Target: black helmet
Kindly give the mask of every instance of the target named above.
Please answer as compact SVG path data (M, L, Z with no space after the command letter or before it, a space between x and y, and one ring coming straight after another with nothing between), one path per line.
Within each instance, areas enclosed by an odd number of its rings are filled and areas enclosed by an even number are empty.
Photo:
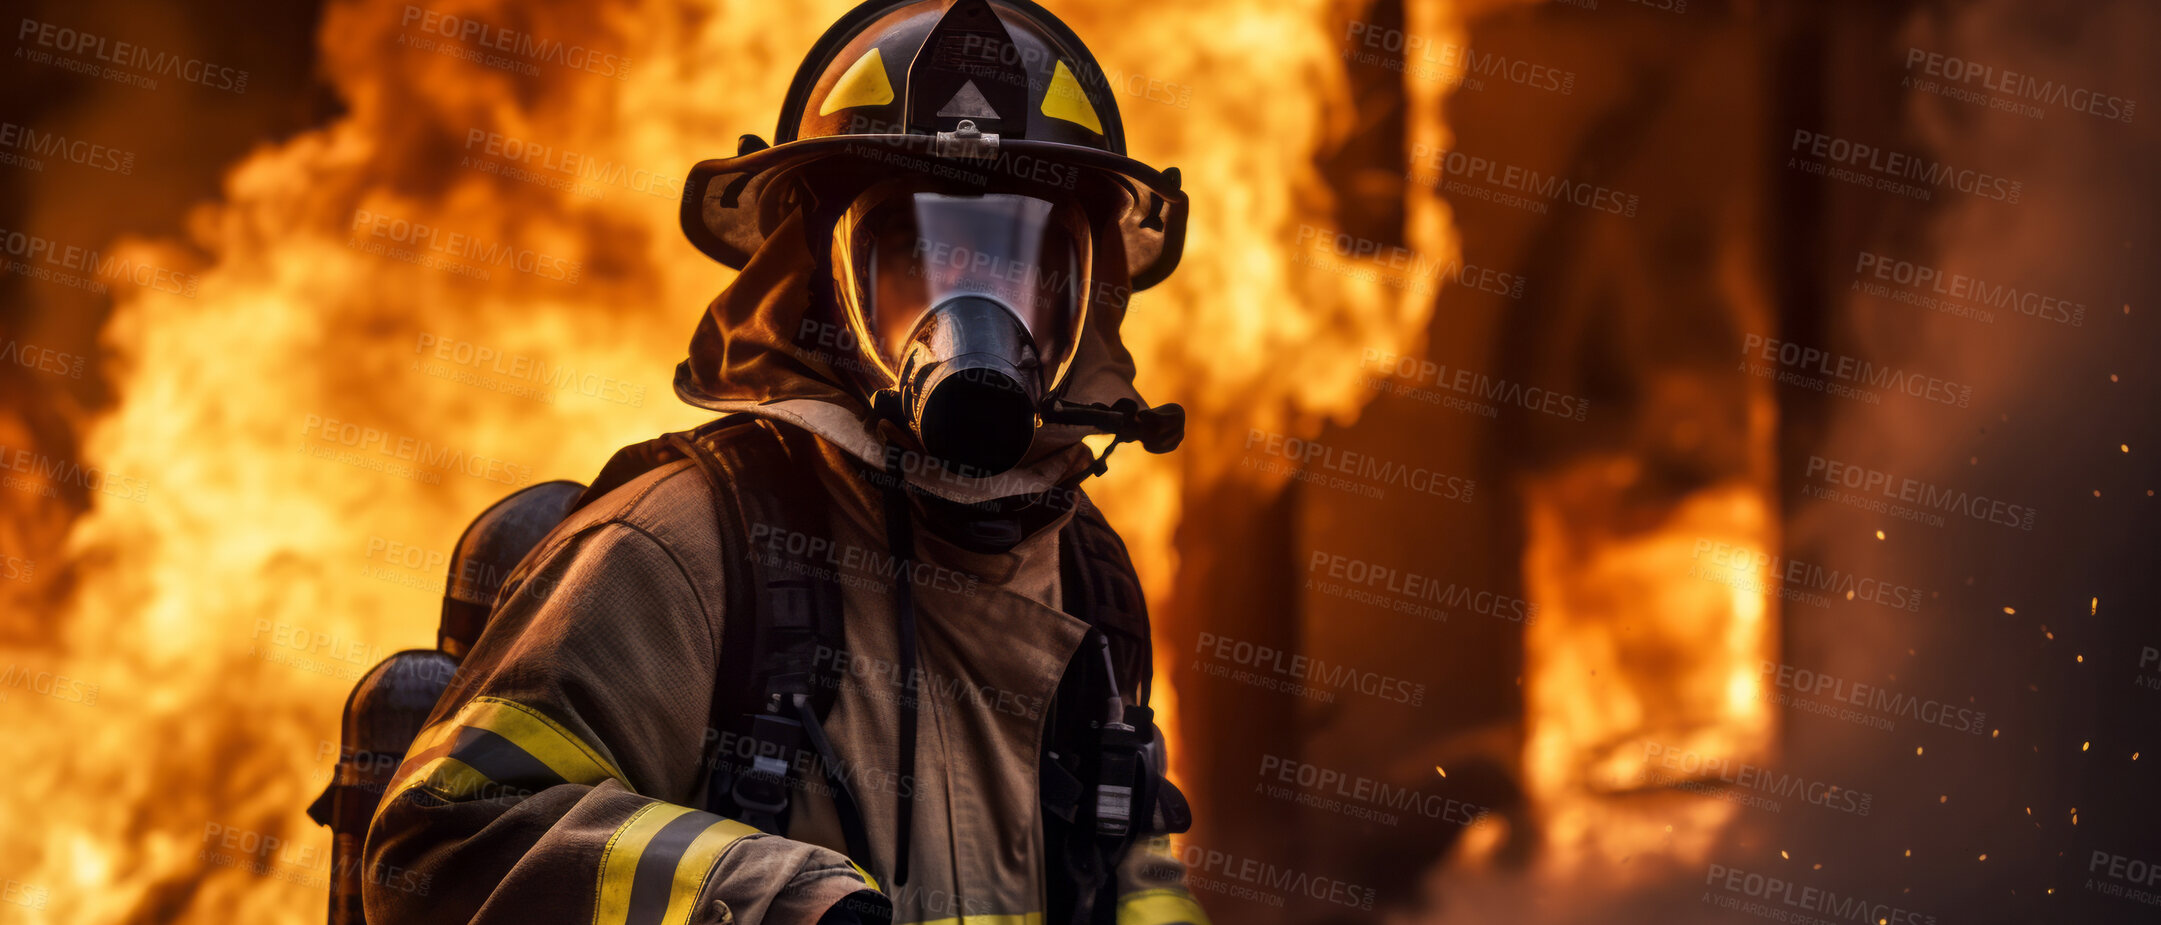
M736 157L700 162L689 173L681 217L686 234L702 252L738 270L790 213L854 194L850 179L909 169L935 171L986 187L1012 182L1048 184L1082 192L1104 227L1103 241L1123 239L1124 265L1135 290L1158 283L1174 269L1182 249L1187 203L1176 168L1159 171L1126 157L1121 120L1107 81L1091 54L1067 26L1030 0L870 0L845 15L818 40L799 69L783 104L774 145L745 134Z

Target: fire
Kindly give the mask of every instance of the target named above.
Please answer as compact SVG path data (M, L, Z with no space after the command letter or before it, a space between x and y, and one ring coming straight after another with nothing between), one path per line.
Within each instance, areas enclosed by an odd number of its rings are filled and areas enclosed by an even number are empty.
M733 152L737 133L768 133L799 54L849 3L643 2L535 13L477 0L432 5L366 0L330 7L319 35L324 68L349 110L327 126L256 152L229 170L222 199L194 214L189 237L208 256L196 294L125 291L103 336L118 403L89 435L84 462L141 481L140 496L98 492L67 540L73 593L41 632L10 625L9 664L43 680L8 692L10 784L0 867L44 899L12 914L32 922L311 921L322 915L329 837L301 814L336 758L338 709L357 674L390 652L430 641L444 555L467 519L518 483L590 476L617 445L699 421L667 388L697 312L728 274L691 250L676 228L675 188L694 159ZM1137 299L1124 328L1147 396L1193 410L1187 448L1168 458L1123 451L1096 493L1122 531L1153 597L1162 602L1177 571L1181 502L1224 480L1283 481L1237 468L1239 446L1253 430L1310 436L1326 421L1355 421L1371 392L1359 383L1362 351L1415 352L1435 297L1370 260L1302 249L1299 229L1331 227L1333 195L1315 156L1356 129L1343 60L1345 5L1322 0L1266 5L1213 0L1122 10L1057 5L1110 72L1136 158L1182 169L1194 212L1181 272ZM1696 540L1775 549L1775 513L1755 476L1698 488L1646 521L1622 516L1643 461L1618 453L1582 459L1526 486L1528 597L1547 607L1525 643L1527 832L1474 828L1457 863L1477 870L1511 837L1536 839L1541 876L1574 875L1665 844L1694 857L1726 821L1727 804L1694 799L1639 813L1646 742L1722 757L1761 755L1772 728L1754 678L1776 635L1761 591L1687 577ZM1403 245L1433 265L1461 256L1447 203L1416 183L1405 186ZM1446 81L1405 80L1405 145L1444 150ZM1435 43L1464 41L1463 13L1450 3L1405 4L1405 29ZM466 26L580 48L578 57L506 53L460 38ZM176 243L132 241L125 252L164 266L192 265ZM1759 395L1750 446L1768 447L1768 400ZM1155 702L1175 739L1176 691L1163 684ZM0 539L22 549L13 521Z
M848 3L648 2L531 12L502 2L332 4L319 34L323 68L349 111L324 127L258 150L228 171L221 200L194 213L188 236L209 259L198 267L176 242L130 242L133 256L200 271L197 292L124 291L101 338L118 401L86 439L85 464L142 480L140 497L96 496L67 539L74 589L37 644L9 648L15 664L95 687L95 696L14 694L4 753L17 777L6 790L0 865L41 899L11 914L29 922L205 921L306 922L323 914L329 838L301 814L336 758L339 704L356 676L387 653L430 642L444 554L468 518L519 483L590 476L617 445L699 421L667 388L697 312L728 275L692 251L676 229L675 190L692 160L733 151L738 132L768 133L799 54ZM1431 294L1350 273L1294 272L1289 259L1300 223L1327 224L1314 151L1351 129L1335 5L1314 0L1262 9L1222 0L1129 11L1060 6L1112 73L1137 158L1182 168L1196 203L1184 267L1169 285L1140 297L1126 328L1149 396L1196 409L1190 449L1168 460L1121 454L1104 496L1152 590L1168 587L1180 497L1231 472L1235 442L1254 427L1300 434L1359 412L1355 357L1361 349L1410 349L1431 310ZM1443 202L1415 188L1408 198L1408 245L1435 261L1458 253ZM1412 86L1411 139L1442 145L1438 85ZM1417 6L1410 28L1438 37L1461 29L1445 7ZM574 53L530 53L470 40L478 32L520 39Z
M1590 452L1527 478L1522 492L1527 528L1523 565L1526 594L1543 605L1537 622L1525 630L1522 770L1526 810L1472 832L1429 883L1445 911L1433 921L1584 921L1609 917L1631 893L1687 877L1735 823L1736 803L1702 799L1672 785L1690 783L1708 767L1766 763L1772 758L1775 728L1760 669L1778 650L1769 554L1782 545L1772 492L1777 409L1768 382L1751 378L1740 395L1741 425L1716 437L1726 468L1717 478L1677 479L1660 464L1704 452L1703 411L1731 398L1716 369L1676 367L1641 371L1642 407L1630 410L1630 446ZM1721 309L1754 324L1769 311L1749 272L1746 247L1730 246L1718 256ZM1571 887L1572 909L1524 898L1561 883Z
M212 256L194 298L153 291L125 294L102 338L116 371L117 407L91 431L84 455L95 467L144 479L140 501L98 495L69 538L79 589L53 621L51 651L18 660L98 687L94 704L17 695L6 748L19 776L4 796L11 825L0 863L40 898L25 921L311 921L321 917L329 871L328 837L302 814L336 757L339 707L357 674L392 651L431 643L443 558L465 520L522 481L591 475L614 446L700 419L668 394L668 375L704 302L724 279L674 229L680 175L694 158L731 149L734 131L769 125L794 63L762 59L753 49L808 46L819 17L748 2L703 19L702 30L646 26L699 20L673 11L559 12L545 20L475 3L426 10L621 57L612 75L549 57L498 55L493 67L476 49L411 16L414 6L385 2L332 6L321 28L323 67L351 111L325 127L255 153L229 170L223 199L192 216L193 241ZM597 168L587 175L506 154L513 143L575 153ZM178 246L137 244L151 262L184 265Z
M1693 800L1678 814L1669 806L1638 818L1607 796L1652 791L1691 775L1665 770L1651 757L1669 752L1727 762L1758 759L1769 749L1768 705L1759 699L1759 667L1774 638L1761 567L1738 571L1704 560L1701 544L1723 544L1747 559L1772 545L1770 515L1754 485L1728 484L1697 492L1679 503L1663 525L1632 535L1603 520L1614 498L1639 476L1633 461L1619 458L1591 461L1533 492L1526 582L1552 602L1528 631L1526 782L1550 857L1557 863L1616 862L1666 838L1658 828L1679 815L1689 824L1676 837L1680 853L1695 858L1734 810L1729 802Z
M1180 525L1180 499L1223 479L1256 479L1275 490L1288 478L1238 470L1239 446L1253 430L1311 436L1325 420L1355 421L1370 393L1359 386L1361 351L1409 352L1432 315L1434 290L1411 285L1373 260L1314 250L1299 229L1329 229L1333 192L1316 170L1316 155L1354 130L1355 109L1345 74L1344 6L1319 0L1265 5L1218 1L1155 6L1145 18L1061 8L1118 83L1131 154L1148 164L1180 167L1192 198L1191 222L1182 267L1166 283L1136 298L1123 332L1139 366L1138 387L1151 401L1181 401L1191 412L1185 446L1171 457L1122 456L1094 494L1121 530L1158 612L1178 567L1173 535ZM1461 257L1447 204L1429 188L1409 184L1405 191L1404 247L1437 265ZM1440 117L1444 83L1406 80L1406 142L1439 149L1450 139ZM1463 25L1451 6L1408 4L1406 30L1440 42L1461 41ZM1171 741L1178 741L1175 688L1160 685L1155 706ZM1133 98L1158 85L1191 105ZM1158 677L1170 677L1170 655L1159 656Z

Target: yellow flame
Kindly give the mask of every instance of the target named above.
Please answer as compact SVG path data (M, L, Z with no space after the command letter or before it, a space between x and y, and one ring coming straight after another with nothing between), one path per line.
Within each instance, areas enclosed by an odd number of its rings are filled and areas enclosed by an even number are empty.
M100 497L72 533L68 555L82 577L46 652L13 652L32 667L97 685L96 702L17 695L1 753L16 774L0 801L11 830L0 842L0 867L47 898L10 914L30 922L206 921L305 922L322 915L329 837L301 815L334 760L343 694L374 659L432 640L440 562L467 519L520 481L589 477L616 446L702 419L673 401L667 378L701 307L728 275L690 249L677 230L674 191L692 160L732 152L737 133L769 131L800 53L849 3L640 2L534 11L486 1L420 8L614 57L530 61L431 32L395 0L330 5L319 34L324 69L349 110L328 125L254 152L227 172L221 199L192 215L188 235L209 261L197 268L176 242L131 244L142 260L201 270L197 294L124 292L103 335L118 401L87 437L87 461L146 480L141 500ZM1113 75L1136 158L1181 168L1196 205L1182 271L1166 286L1138 297L1126 329L1149 396L1205 410L1182 457L1123 456L1103 494L1152 592L1169 587L1181 496L1231 470L1226 448L1250 427L1302 433L1360 410L1354 358L1360 349L1410 349L1432 298L1350 274L1292 272L1286 258L1298 224L1328 222L1314 154L1351 129L1335 4L1311 0L1259 8L1222 0L1122 9L1060 8ZM1443 203L1413 191L1408 244L1438 263L1457 254ZM1411 140L1442 146L1437 86L1412 86ZM599 397L532 378L532 363L610 382ZM1443 37L1460 29L1443 6L1414 10L1412 29ZM554 153L535 162L504 154L509 143ZM1157 704L1175 726L1175 692L1163 686ZM475 255L497 246L515 255L505 266ZM560 168L566 153L603 173Z

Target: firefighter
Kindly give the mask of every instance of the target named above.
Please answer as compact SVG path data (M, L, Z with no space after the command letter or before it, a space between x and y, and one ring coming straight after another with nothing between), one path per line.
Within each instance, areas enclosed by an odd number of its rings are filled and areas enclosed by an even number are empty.
M1159 453L1176 447L1183 423L1176 406L1141 402L1118 333L1129 295L1168 276L1181 250L1187 204L1175 169L1158 171L1125 157L1121 122L1101 69L1065 24L1027 0L872 0L844 16L812 48L784 101L775 145L745 135L737 156L697 164L687 185L682 224L694 246L740 272L701 318L674 383L684 402L720 413L713 424L621 450L499 591L483 632L387 786L365 842L367 919L374 922L594 923L1206 923L1166 838L1189 824L1150 711L1147 612L1123 548L1079 486L1122 441Z

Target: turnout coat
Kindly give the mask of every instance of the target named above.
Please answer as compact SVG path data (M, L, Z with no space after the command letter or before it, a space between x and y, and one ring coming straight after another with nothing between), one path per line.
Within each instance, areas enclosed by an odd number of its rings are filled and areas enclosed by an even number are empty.
M970 552L919 529L914 563L893 567L879 489L868 478L883 446L804 317L809 262L796 234L778 234L709 309L676 380L684 400L719 412L753 414L814 434L807 460L828 503L815 564L835 570L847 613L845 666L825 727L860 802L874 856L849 858L830 796L811 786L797 793L787 832L770 835L705 810L704 757L713 746L726 599L712 484L687 460L658 466L579 509L526 559L503 586L490 622L386 791L365 845L367 918L376 923L812 923L849 896L868 909L890 901L894 923L1036 925L1046 912L1045 825L1037 778L1047 710L1089 627L1062 610L1057 523L1002 553ZM1131 850L1117 868L1120 922L1207 922L1183 885L1183 870L1160 839ZM921 479L924 489L966 504L1073 481L1088 461L1077 441L1038 441L1047 448L1009 475L985 480ZM902 697L891 581L909 581L918 621L919 711L915 768L899 767ZM1131 395L1130 360L1114 340L1121 305L1100 307L1083 344L1082 401ZM913 793L911 873L905 886L890 883L898 787ZM810 556L801 537L753 536L753 554Z

